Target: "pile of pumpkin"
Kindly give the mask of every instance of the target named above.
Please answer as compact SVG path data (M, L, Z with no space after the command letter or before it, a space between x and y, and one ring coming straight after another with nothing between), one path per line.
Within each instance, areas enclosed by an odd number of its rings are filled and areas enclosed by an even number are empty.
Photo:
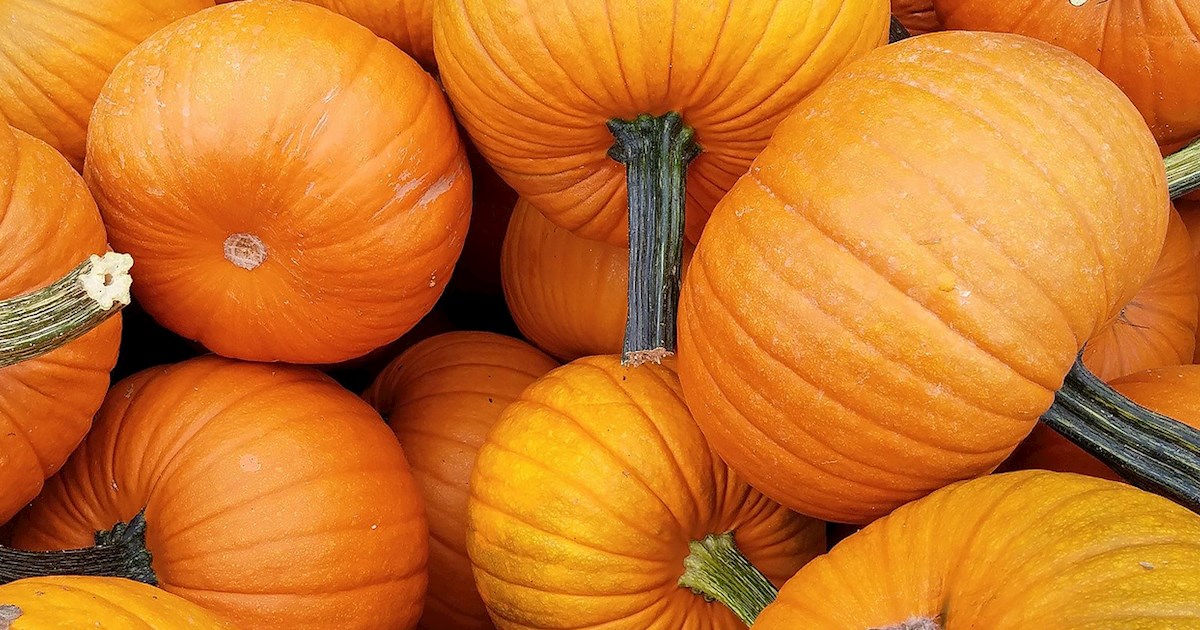
M1200 431L1200 366L1194 366L1200 286L1200 204L1185 199L1200 183L1200 30L1200 4L1191 0L893 0L555 0L240 0L0 0L0 472L0 628L729 629L1200 629Z

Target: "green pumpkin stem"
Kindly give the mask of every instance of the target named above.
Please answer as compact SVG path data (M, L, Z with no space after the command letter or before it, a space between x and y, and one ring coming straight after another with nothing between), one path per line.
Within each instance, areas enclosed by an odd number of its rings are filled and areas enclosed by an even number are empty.
M0 546L0 585L26 578L65 575L119 577L157 585L157 578L152 568L152 557L145 543L146 522L143 514L139 513L127 523L117 523L112 529L95 533L94 547L61 551L23 551Z
M691 589L695 593L710 601L717 601L729 608L738 618L748 626L752 625L762 611L775 600L778 592L772 583L755 567L749 562L736 546L732 532L707 536L702 540L690 542L689 547L691 552L684 561L685 570L678 582L679 586Z
M1171 199L1177 199L1200 188L1200 137L1180 150L1163 159L1166 167L1168 187Z
M687 167L701 151L694 139L694 131L684 124L679 113L671 112L661 116L642 115L632 120L612 119L607 125L616 140L608 153L611 158L626 165L629 217L629 271L627 320L623 351L623 363L635 366L650 361L657 362L674 353L676 341L676 316L682 275Z
M103 256L92 256L63 277L45 288L0 302L0 369L47 353L87 333L118 312L130 302L130 269L133 261L128 255L109 252Z
M1077 359L1056 396L1053 405L1042 417L1043 422L1102 461L1133 485L1165 496L1196 512L1200 512L1200 431L1170 418L1143 408L1120 394L1094 375Z
M895 15L891 16L889 34L889 44L898 42L912 37L911 33L900 21Z

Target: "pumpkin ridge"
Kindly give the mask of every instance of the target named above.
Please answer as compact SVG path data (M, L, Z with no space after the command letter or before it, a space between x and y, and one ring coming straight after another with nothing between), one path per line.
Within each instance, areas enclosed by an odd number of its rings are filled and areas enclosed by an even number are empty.
M528 3L525 4L525 15L521 16L530 25L530 29L537 42L546 52L546 56L558 69L560 74L574 87L576 92L589 100L595 107L597 112L605 111L607 108L593 98L589 91L584 89L575 78L576 73L568 71L566 67L555 55L553 50L548 43L536 18L537 13L529 10ZM570 11L568 4L568 12L574 20L574 13ZM581 111L589 108L582 106ZM600 0L606 3L608 0ZM601 116L598 112L597 116Z
M11 51L0 44L0 59L5 61L21 75L27 85L32 85L40 96L44 99L45 103L32 104L22 99L20 92L14 91L18 99L30 112L39 111L43 105L51 106L66 119L71 121L80 130L84 129L73 115L60 105L40 82L35 79L26 68L16 61L16 50ZM63 139L56 131L47 128L46 131L61 143Z

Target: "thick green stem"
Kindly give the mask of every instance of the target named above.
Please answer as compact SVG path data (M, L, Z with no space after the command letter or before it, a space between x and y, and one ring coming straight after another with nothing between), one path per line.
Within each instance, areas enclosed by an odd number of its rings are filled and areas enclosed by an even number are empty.
M1131 483L1146 490L1164 495L1196 512L1200 512L1200 431L1180 422L1146 409L1129 400L1096 377L1077 359L1056 396L1053 405L1042 417L1043 422L1102 461Z
M70 575L119 577L156 585L157 579L152 567L152 557L145 544L146 521L143 514L139 514L127 523L117 523L111 530L96 532L94 547L61 551L23 551L0 546L0 585L25 578L58 575Z
M129 304L132 260L127 254L110 253L100 256L93 255L62 278L45 288L20 296L0 301L0 368L39 356L64 345L90 331Z
M694 140L694 131L684 124L679 113L671 112L661 116L642 115L632 120L611 119L607 125L616 140L608 153L611 158L626 165L629 215L629 273L627 323L622 360L628 365L637 365L650 361L657 362L674 353L676 340L676 318L682 271L687 167L701 150Z
M679 586L687 588L710 601L718 601L727 607L748 626L752 625L764 608L774 601L778 592L772 583L742 555L736 546L732 532L706 536L703 540L690 542L689 547L691 552L684 562L685 570L678 582Z
M889 43L895 43L907 39L912 36L908 30L899 20L895 15L893 15L890 22L889 37Z
M1200 139L1197 139L1178 151L1164 158L1167 174L1167 180L1171 199L1176 199L1192 192L1200 188Z

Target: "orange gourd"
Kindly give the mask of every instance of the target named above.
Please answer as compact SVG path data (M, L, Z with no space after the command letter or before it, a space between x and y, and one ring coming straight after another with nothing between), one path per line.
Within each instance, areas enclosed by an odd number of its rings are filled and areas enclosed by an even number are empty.
M1200 600L1193 595L1200 586L1200 517L1164 499L1115 482L1059 473L1025 472L991 476L957 484L903 507L843 541L829 553L801 569L781 590L777 600L762 613L752 630L860 630L940 630L950 628L1069 630L1133 629L1172 630L1200 627Z
M19 0L0 4L0 114L14 126L46 142L63 154L76 170L83 168L89 117L105 82L116 65L134 46L158 30L179 19L213 5L213 0L156 0L152 2L132 2L128 0Z
M335 11L352 19L373 31L376 35L389 41L408 54L428 69L435 68L432 31L433 0L302 0Z
M26 568L30 574L107 572L152 583L226 617L239 627L259 630L328 627L372 629L413 628L420 614L426 583L427 529L421 496L393 434L369 405L312 368L246 363L208 356L167 367L151 368L115 384L96 419L95 426L68 463L16 522L12 544L23 550L61 550L99 545L71 555L0 550L0 566Z
M28 578L0 586L0 628L7 630L45 630L49 628L103 628L107 630L142 630L147 628L167 630L233 630L231 626L212 613L188 601L143 583L117 578L67 576L62 577Z
M424 497L430 526L429 590L420 627L429 630L487 630L493 627L476 591L466 547L468 485L478 449L506 406L539 377L558 365L554 360L524 342L501 335L482 332L452 332L424 340L401 355L381 373L364 396L383 416L399 438Z
M121 62L106 85L92 120L85 174L101 209L114 246L130 252L138 262L134 273L139 301L162 325L223 355L250 360L329 363L360 356L399 337L429 311L447 283L469 222L471 177L451 115L435 82L411 59L351 20L312 5L282 0L247 0L219 6L178 22L151 37Z
M1006 34L940 32L882 47L838 73L793 111L749 170L717 207L695 252L680 304L680 375L689 406L717 452L755 487L794 510L831 520L864 523L952 482L988 473L1014 449L1051 405L1082 345L1133 296L1152 270L1164 239L1169 213L1164 168L1154 141L1139 114L1112 84L1074 55L1032 39ZM1090 425L1075 407L1055 405L1055 421L1081 430ZM1088 384L1070 391L1103 398L1103 385ZM1136 435L1106 435L1104 439L1137 441ZM1154 481L1188 483L1178 475ZM1105 137L1103 151L1088 138Z
M769 601L778 585L824 548L824 524L788 511L749 487L712 452L685 407L674 372L664 364L625 368L616 355L581 359L544 375L509 405L480 450L472 478L467 543L479 591L500 630L538 630L601 627L611 630L729 630L745 627L718 601Z
M697 239L713 205L744 171L788 111L839 66L886 42L889 10L885 0L769 0L765 2L678 3L666 0L577 0L531 3L520 0L447 0L434 6L434 40L440 75L462 123L482 153L510 185L554 223L583 237L631 247L628 321L624 355L633 363L658 359L675 351L675 316L684 232Z
M891 0L891 7L892 13L908 31L913 36L941 30L941 25L933 5L933 0Z

